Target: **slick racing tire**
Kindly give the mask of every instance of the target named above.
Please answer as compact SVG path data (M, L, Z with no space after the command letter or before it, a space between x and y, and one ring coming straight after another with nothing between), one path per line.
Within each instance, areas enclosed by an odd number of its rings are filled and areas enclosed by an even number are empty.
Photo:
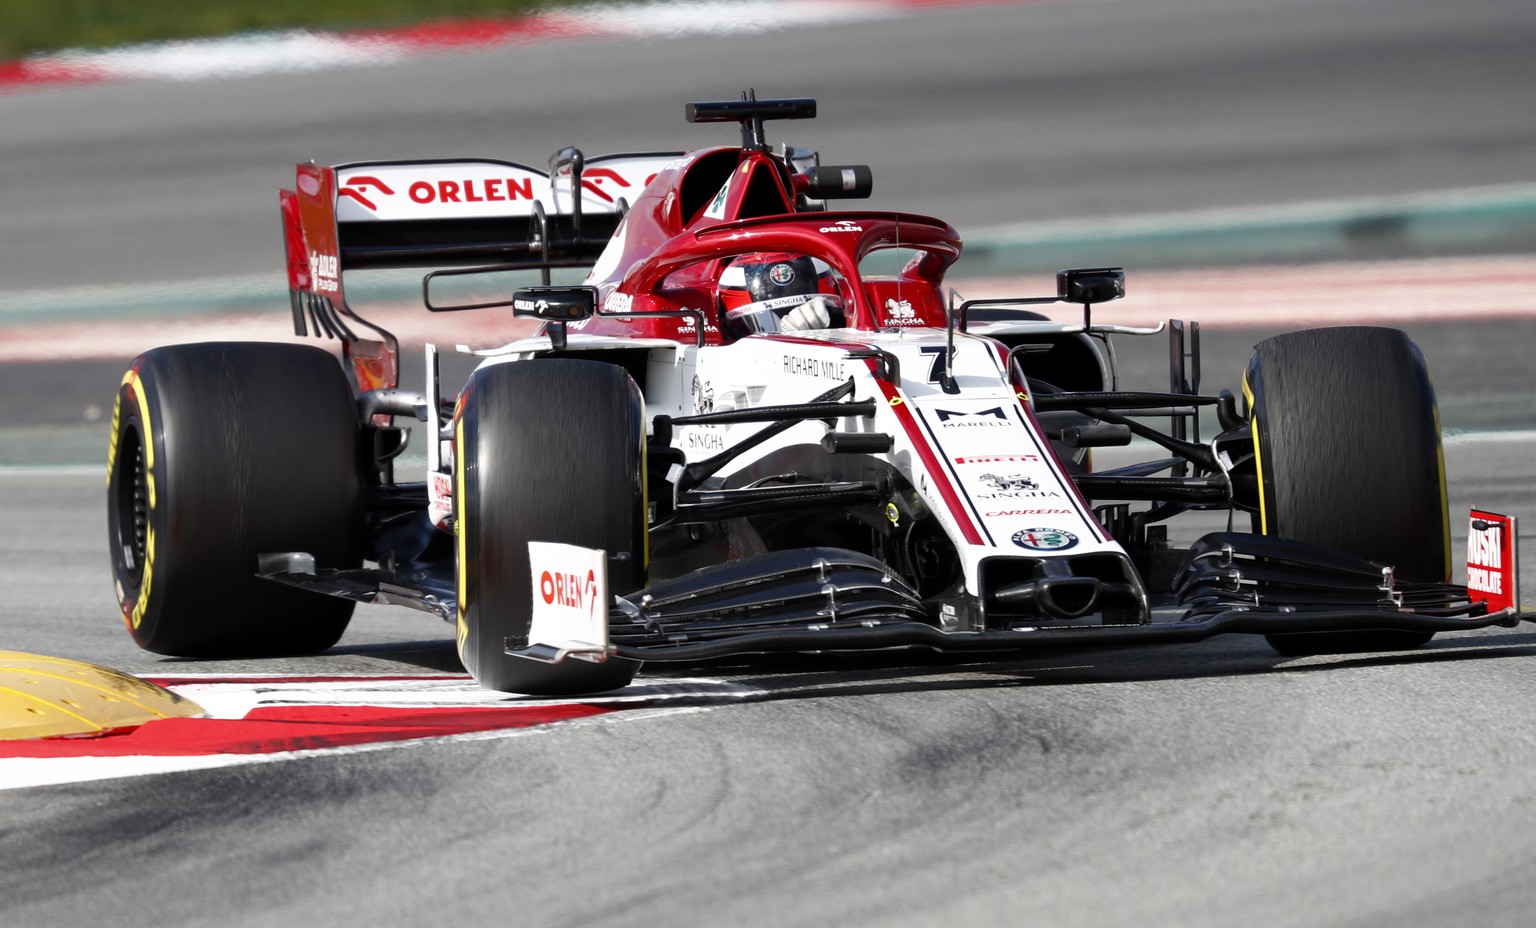
M622 594L643 586L647 549L644 489L644 408L640 389L620 366L571 358L497 363L474 372L463 391L455 424L455 493L458 595L457 646L462 663L479 684L494 690L537 695L572 695L620 688L630 683L639 663L615 658L599 663L573 659L550 665L505 653L507 639L524 639L529 631L533 596L528 541L559 542L607 551L609 591Z
M1392 566L1397 578L1444 583L1450 575L1449 530L1442 451L1434 393L1422 353L1402 331L1382 327L1354 326L1296 331L1258 343L1244 376L1262 485L1259 527L1264 534L1315 544ZM1400 649L1422 645L1433 633L1365 631L1268 635L1269 644L1283 655L1300 655Z
M119 605L131 635L142 648L162 654L191 657L240 657L315 653L336 644L349 623L353 603L257 578L259 554L308 551L319 568L356 568L363 555L363 484L359 458L359 419L345 375L334 356L310 346L246 343L205 343L155 349L137 358L122 380L114 406L107 501L110 553Z

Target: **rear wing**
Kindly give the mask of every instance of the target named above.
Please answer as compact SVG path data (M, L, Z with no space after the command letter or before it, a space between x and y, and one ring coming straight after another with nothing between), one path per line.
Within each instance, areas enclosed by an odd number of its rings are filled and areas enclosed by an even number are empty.
M359 162L334 166L298 164L295 189L279 191L293 323L296 335L339 338L360 390L395 385L397 341L391 334L359 318L346 303L342 279L343 271L370 268L494 266L543 270L545 283L551 268L590 266L604 249L631 202L679 152L620 154L587 159L574 147L552 155L548 172L520 164L488 159ZM372 330L379 338L359 337L356 325Z

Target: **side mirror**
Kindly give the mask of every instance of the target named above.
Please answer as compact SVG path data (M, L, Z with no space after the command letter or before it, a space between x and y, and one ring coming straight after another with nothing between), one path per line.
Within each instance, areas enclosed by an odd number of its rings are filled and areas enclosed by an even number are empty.
M586 319L594 315L597 296L596 288L588 286L567 286L563 287L542 286L517 289L513 295L512 306L514 316L534 318L547 322L569 323Z
M431 312L451 312L512 306L515 316L531 316L548 321L575 321L591 315L595 299L595 289L587 287L551 287L527 286L531 276L528 268L510 265L432 270L423 277L423 303Z
M1057 295L1052 297L999 298L964 301L960 303L957 314L952 308L950 316L952 331L958 314L958 329L964 333L968 329L968 311L974 307L1010 307L1010 311L987 321L995 321L1010 318L1046 318L1026 311L1021 316L1014 306L1068 302L1081 304L1084 309L1084 330L1088 330L1091 324L1090 305L1124 297L1124 270L1118 267L1063 269L1057 273Z
M1058 300L1081 304L1091 304L1105 302L1125 296L1124 284L1125 274L1121 267L1099 268L1065 269L1057 273Z
M588 286L540 286L519 289L514 292L512 303L514 316L538 319L546 323L545 334L550 337L552 350L563 351L567 343L567 323L584 320L594 315L597 296L597 288Z
M811 168L805 172L807 187L804 193L813 200L869 198L872 190L872 172L868 165L820 165Z

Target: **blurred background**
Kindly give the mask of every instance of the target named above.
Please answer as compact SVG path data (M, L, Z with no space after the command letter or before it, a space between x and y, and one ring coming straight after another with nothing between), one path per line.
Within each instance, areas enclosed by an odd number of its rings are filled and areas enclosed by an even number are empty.
M1536 6L1525 0L1071 0L942 3L907 0L541 6L487 0L161 3L12 0L1 7L0 133L0 390L0 466L83 465L100 461L111 394L126 361L152 345L209 338L290 338L276 190L292 182L294 163L477 156L542 165L556 148L573 144L591 153L733 144L733 129L684 122L685 101L733 98L749 86L764 96L815 96L819 119L770 125L768 140L818 148L828 161L874 166L873 208L936 214L959 228L968 246L951 282L968 296L1049 293L1058 266L1121 263L1129 269L1128 299L1100 312L1108 320L1198 319L1205 329L1207 389L1231 387L1251 345L1268 330L1353 319L1406 325L1431 355L1447 429L1475 431L1536 426L1536 396L1525 355L1536 333ZM512 331L496 312L430 318L416 307L410 280L369 288L347 281L362 311L376 311L409 342L498 344ZM1163 383L1166 346L1126 346L1128 381Z
M178 40L219 39L259 31L291 29L380 30L413 26L427 21L510 17L574 4L569 0L218 0L158 0L150 5L136 0L9 0L0 10L0 55L12 60L61 51L98 50Z

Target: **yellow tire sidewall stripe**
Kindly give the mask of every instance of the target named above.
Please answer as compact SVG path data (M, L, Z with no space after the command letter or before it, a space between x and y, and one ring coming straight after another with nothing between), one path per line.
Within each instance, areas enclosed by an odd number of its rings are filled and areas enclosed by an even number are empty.
M466 472L463 416L459 415L455 425L454 452L454 508L456 515L454 522L454 531L456 548L456 645L461 661L466 660L465 652L469 630L467 619L467 559L466 494L465 490Z
M138 410L140 425L140 438L143 450L149 509L152 513L157 507L154 430L150 415L148 397L136 368L132 368L124 376L121 382L118 400L114 409L113 436L109 451L109 482L112 474L118 447L119 409L123 387L130 391ZM126 601L127 591L121 588L120 605L123 610L125 622L131 630L139 630L150 602L156 553L156 536L153 517L146 527L145 549L143 571L136 598L131 604Z
M1245 374L1242 384L1242 389L1249 416L1249 422L1258 486L1260 529L1261 535L1269 535L1268 524L1264 472L1260 447L1260 439L1261 425L1255 407L1254 394Z

